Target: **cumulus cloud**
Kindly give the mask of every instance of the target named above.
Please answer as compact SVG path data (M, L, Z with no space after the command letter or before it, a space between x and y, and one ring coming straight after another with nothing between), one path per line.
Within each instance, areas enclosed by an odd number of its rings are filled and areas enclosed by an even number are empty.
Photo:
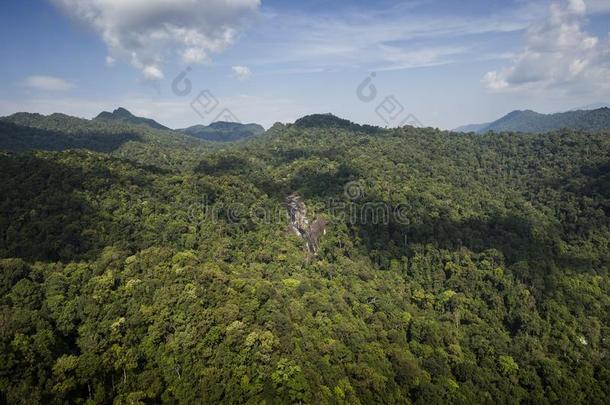
M542 25L535 25L529 28L526 35L526 48L515 59L512 65L499 71L488 72L483 79L484 86L493 91L534 90L538 89L557 88L568 90L582 90L589 88L609 86L610 78L610 47L607 39L602 40L585 32L582 27L586 19L587 7L584 0L570 0L565 3L553 3L550 7L548 17Z
M61 0L51 0L69 16L93 28L107 45L110 59L126 59L149 79L159 79L163 77L162 66L168 57L177 55L186 63L199 63L209 61L210 54L221 52L235 41L246 20L257 12L260 6L260 0Z
M251 70L248 67L244 66L234 66L233 65L232 70L235 76L240 80L245 80L249 78L251 74Z
M30 76L25 79L25 86L38 90L49 91L65 91L69 90L75 86L73 84L61 78L57 77L41 75L33 75L35 76Z

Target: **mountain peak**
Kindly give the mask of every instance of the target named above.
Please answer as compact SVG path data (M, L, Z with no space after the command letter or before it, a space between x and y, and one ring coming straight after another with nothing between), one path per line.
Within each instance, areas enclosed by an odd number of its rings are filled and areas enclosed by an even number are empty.
M126 109L122 107L118 107L120 108L115 109L112 114L115 115L121 116L132 117L134 116L131 112Z
M119 107L112 112L112 113L104 111L97 116L94 120L114 121L131 124L140 125L145 125L154 129L166 130L170 129L149 118L138 117L134 115L129 111L123 107Z
M124 118L128 118L135 117L131 112L126 109L122 107L118 107L117 109L113 110L113 112L104 111L99 114L96 118L96 119L100 118L103 119Z
M370 133L376 132L381 130L379 127L357 124L351 121L336 116L331 113L326 113L324 114L313 114L305 116L295 121L294 126L301 128L339 128Z
M337 117L331 113L326 113L324 114L313 114L305 116L295 121L294 125L298 127L308 128L311 127L348 127L353 124L351 121Z

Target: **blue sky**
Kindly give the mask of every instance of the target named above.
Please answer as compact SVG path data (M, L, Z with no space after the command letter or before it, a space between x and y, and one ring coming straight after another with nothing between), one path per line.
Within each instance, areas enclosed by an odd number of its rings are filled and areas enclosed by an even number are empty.
M464 124L491 121L515 109L532 109L542 112L562 111L610 99L610 0L506 1L426 1L373 1L158 0L25 0L1 2L0 9L0 52L4 56L0 66L0 116L24 110L44 113L61 112L88 118L120 106L175 128L210 122L226 110L242 122L258 122L268 127L277 121L290 122L309 113L330 112L357 122L391 126L398 125L413 114L423 125L449 129ZM192 88L182 96L172 89L173 81L182 71ZM359 86L370 96L374 90L375 98L358 96ZM207 109L201 105L203 90L209 104ZM184 89L185 81L176 81L177 89ZM360 86L374 71L375 78ZM198 110L190 105L198 99Z

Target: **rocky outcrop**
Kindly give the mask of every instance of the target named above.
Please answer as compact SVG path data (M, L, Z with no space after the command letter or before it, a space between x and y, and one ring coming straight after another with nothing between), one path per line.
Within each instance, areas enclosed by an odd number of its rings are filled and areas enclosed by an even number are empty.
M291 231L301 238L306 242L305 247L308 252L315 255L319 248L319 238L326 233L327 222L323 219L318 217L310 224L307 215L307 209L305 204L300 196L296 194L292 194L286 198L286 207L289 218Z
M327 222L321 218L317 218L310 226L307 238L308 247L311 253L316 253L319 248L319 241L321 237L326 234L326 230Z

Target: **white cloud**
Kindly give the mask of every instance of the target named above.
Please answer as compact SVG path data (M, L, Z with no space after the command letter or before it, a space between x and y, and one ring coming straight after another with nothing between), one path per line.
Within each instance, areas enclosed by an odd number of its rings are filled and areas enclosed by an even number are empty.
M588 14L610 14L610 2L607 0L587 0L586 5Z
M75 86L73 84L61 78L57 77L42 75L33 75L35 76L30 76L25 79L25 85L28 87L39 90L48 91L66 91L71 89Z
M163 77L162 68L163 62L175 52L187 63L198 63L208 61L210 54L220 52L233 43L249 17L257 13L261 0L51 0L69 16L91 27L98 32L108 47L109 60L121 58L129 61L149 79L158 79Z
M151 65L147 66L143 66L142 69L143 74L146 79L153 80L159 80L163 78L163 73L157 66Z
M248 67L244 66L234 66L233 65L232 70L237 78L242 81L248 79L251 75L251 71Z
M584 0L568 0L568 11L577 15L585 15L587 10L586 4L585 4Z
M602 40L585 32L583 26L587 13L587 8L584 0L570 0L565 3L552 3L546 20L543 24L533 25L527 30L525 50L516 56L512 65L501 70L489 72L485 75L482 81L490 91L532 91L548 89L558 89L568 92L581 92L595 89L597 91L610 88L610 48L608 40Z

